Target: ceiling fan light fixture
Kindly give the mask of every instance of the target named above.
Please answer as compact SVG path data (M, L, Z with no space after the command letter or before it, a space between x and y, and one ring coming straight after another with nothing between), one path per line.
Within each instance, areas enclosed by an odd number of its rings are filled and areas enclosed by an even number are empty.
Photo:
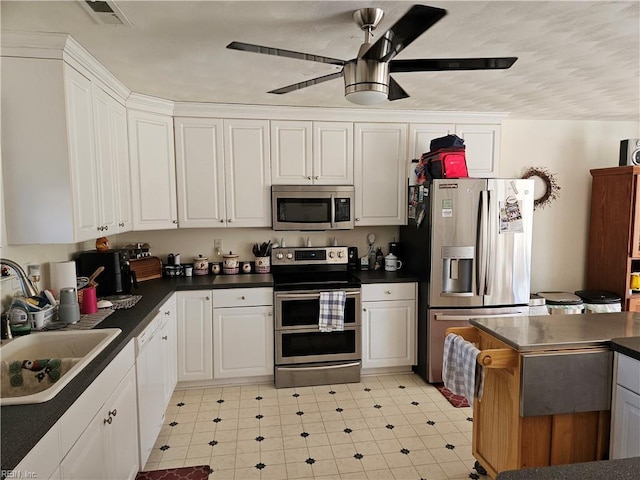
M349 93L348 92L345 96L347 100L355 104L362 105L373 105L381 103L386 101L388 97L386 93L376 90L362 90Z

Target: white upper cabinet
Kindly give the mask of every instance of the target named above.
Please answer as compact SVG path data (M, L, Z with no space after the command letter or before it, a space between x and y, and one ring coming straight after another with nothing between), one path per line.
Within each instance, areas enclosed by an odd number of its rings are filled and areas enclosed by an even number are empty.
M225 183L226 226L231 227L271 227L270 188L271 183L270 164L269 129L269 122L265 120L235 119L223 121L224 133Z
M127 232L133 230L132 211L131 186L131 179L128 136L127 125L127 112L125 107L117 103L113 103L111 113L111 118L113 130L113 140L115 144L114 154L117 160L118 189L117 204L117 225L119 233Z
M271 121L271 133L272 183L298 185L312 184L321 185L353 185L353 124L349 122L327 122L293 121L284 120L280 121Z
M415 168L417 164L412 162L413 159L420 159L422 155L430 150L430 143L432 139L438 138L449 134L455 131L455 124L410 124L409 131L409 148L408 171L409 184L414 185L416 182Z
M177 213L173 121L171 116L156 113L130 109L128 113L129 143L131 167L132 194L133 208L133 230L143 230L176 229L178 224Z
M464 124L462 125L456 125L456 134L465 140L467 165L470 177L485 178L494 177L498 177L498 169L501 127L499 125L477 124Z
M407 151L407 124L363 123L356 123L354 127L355 136L354 159L355 206L356 226L399 225L406 223L406 206L407 184L406 173Z
M102 84L86 74L80 72L62 60L13 57L2 57L2 129L4 200L12 208L6 208L7 239L10 244L75 243L118 232L119 215L120 179L118 175L119 162L128 162L128 152L121 147L127 138L121 136L122 124L116 122L117 111L122 115L123 106L102 88ZM33 215L44 208L48 211L34 222Z
M183 228L200 227L262 227L271 225L270 206L270 177L269 122L261 120L226 120L211 118L175 117L175 124L178 206L179 227Z
M219 119L201 118L175 118L176 160L176 168L178 203L178 220L181 228L200 227L218 227L226 225L224 174L223 122Z

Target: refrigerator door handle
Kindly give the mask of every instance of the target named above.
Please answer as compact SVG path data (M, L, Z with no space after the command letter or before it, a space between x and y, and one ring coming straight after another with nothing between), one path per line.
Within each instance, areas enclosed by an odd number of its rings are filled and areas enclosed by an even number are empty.
M477 263L477 296L485 295L487 268L487 255L488 217L489 192L484 190L480 192L479 211L479 217L478 228L479 232L478 237L478 244L476 249Z
M527 316L529 313L519 312L514 313L500 314L493 314L479 315L475 314L461 315L435 314L435 320L446 321L467 321L471 319L480 318L503 318L510 317Z

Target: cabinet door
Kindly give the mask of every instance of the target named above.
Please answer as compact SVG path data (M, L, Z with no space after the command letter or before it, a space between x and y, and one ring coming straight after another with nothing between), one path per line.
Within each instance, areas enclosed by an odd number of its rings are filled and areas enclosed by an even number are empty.
M499 125L472 124L466 124L462 125L456 125L456 134L465 140L466 152L466 159L469 175L470 177L485 178L498 176L498 165L500 146L500 131L501 129Z
M640 456L640 395L634 393L616 384L613 426L612 430L613 436L612 440L611 459L636 457Z
M225 137L224 141L225 163L225 198L227 227L271 227L271 213L270 190L271 180L270 167L269 122L265 120L224 120Z
M415 364L416 322L415 317L416 311L415 300L400 300L396 301L372 302L362 302L363 310L363 335L362 364L363 368L402 366L410 366Z
M173 122L170 116L134 110L128 111L132 190L133 214L133 226L135 230L175 229L178 223L177 216L174 149L173 134Z
M345 185L353 185L354 181L353 142L353 124L349 122L313 122L313 176L314 184Z
M101 410L95 416L61 463L61 475L64 480L104 480L110 478L109 464L109 460L106 449L106 438L105 431L108 425L104 422L106 418Z
M272 184L301 185L313 183L312 143L312 122L296 121L270 121L271 151L271 166Z
M117 223L119 214L117 210L118 186L118 167L116 153L116 140L112 116L113 104L117 102L98 87L93 84L93 101L95 126L97 178L98 190L99 222L98 229L105 235L117 233L118 229Z
M212 311L211 292L205 291L177 292L178 350L178 381L207 380L213 380L212 324Z
M176 155L176 169L178 204L178 218L180 227L219 227L226 222L225 205L224 153L223 146L222 120L206 118L175 118Z
M406 147L407 128L406 124L358 123L354 125L355 136L354 171L356 226L381 225L400 225L406 223L406 194L407 190L406 167Z
M135 479L139 469L138 442L138 416L136 396L136 381L135 370L132 368L122 381L117 389L105 403L105 417L107 421L105 432L110 471L110 478L114 480L129 479Z
M75 240L78 242L95 238L98 232L99 222L98 198L95 144L95 136L93 112L92 89L90 80L65 64L64 68L69 142L69 153L71 166L71 182L73 190L73 196L75 228Z
M635 258L640 258L640 175L636 174L633 177L633 196L632 201L634 206L633 209L633 220L631 238L630 255Z
M214 378L225 378L273 375L274 361L273 357L274 339L273 310L272 306L214 308L213 313L214 335Z
M111 120L115 145L114 151L117 167L117 229L118 233L123 233L133 230L132 213L131 184L131 177L129 153L129 145L127 127L127 115L126 108L122 105L114 101L112 105L111 114Z

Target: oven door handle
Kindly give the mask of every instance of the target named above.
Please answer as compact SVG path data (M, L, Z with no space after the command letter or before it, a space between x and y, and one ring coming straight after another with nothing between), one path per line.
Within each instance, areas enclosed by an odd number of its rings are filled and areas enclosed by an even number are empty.
M298 300L320 298L320 292L298 293L285 293L277 292L275 296L276 301L281 300ZM345 290L347 297L352 297L360 295L360 290Z
M333 365L319 365L306 367L288 367L278 366L277 369L281 371L294 371L298 372L309 371L326 370L339 369L347 367L354 367L360 365L360 361L356 362L335 364Z

